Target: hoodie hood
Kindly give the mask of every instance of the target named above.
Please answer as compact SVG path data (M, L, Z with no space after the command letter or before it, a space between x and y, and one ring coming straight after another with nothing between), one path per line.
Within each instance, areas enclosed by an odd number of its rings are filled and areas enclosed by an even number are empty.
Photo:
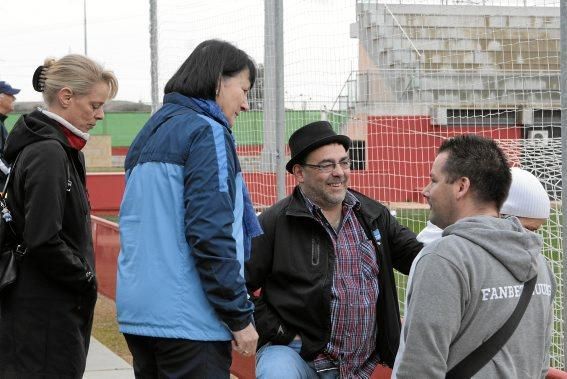
M52 139L58 141L66 149L72 149L58 123L37 110L29 114L21 116L17 121L14 127L7 138L4 154L5 159L9 162L13 162L22 149L31 144L44 140Z
M537 272L537 262L542 246L541 237L534 233L524 229L516 217L500 218L485 216L466 217L452 225L448 226L443 232L443 236L455 235L470 241L484 249L507 268L512 275L519 281L524 282L534 277Z

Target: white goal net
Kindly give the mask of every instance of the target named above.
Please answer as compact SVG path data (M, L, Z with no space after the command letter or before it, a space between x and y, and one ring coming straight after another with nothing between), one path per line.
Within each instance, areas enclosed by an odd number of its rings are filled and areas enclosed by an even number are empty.
M561 175L560 108L560 31L559 0L460 0L417 1L285 0L283 4L284 52L277 59L283 60L286 140L293 131L311 121L327 119L342 133L350 136L353 141L351 156L353 160L352 186L389 206L401 222L417 232L424 226L429 213L420 192L428 181L430 165L443 138L465 133L475 133L496 139L505 150L514 164L530 171L542 180L554 206L551 218L541 232L545 242L544 253L556 273L557 287L551 366L563 368L564 307L562 301ZM264 1L244 0L236 2L173 0L159 3L159 65L161 87L197 44L208 38L221 38L234 43L252 56L261 68L264 63ZM263 81L262 68L251 101L251 111L240 115L234 130L242 164L255 205L260 209L276 202L276 173L264 163L272 158L263 147L276 138L265 128L264 91L271 83ZM405 277L398 277L400 299L404 298ZM294 182L286 173L288 194Z

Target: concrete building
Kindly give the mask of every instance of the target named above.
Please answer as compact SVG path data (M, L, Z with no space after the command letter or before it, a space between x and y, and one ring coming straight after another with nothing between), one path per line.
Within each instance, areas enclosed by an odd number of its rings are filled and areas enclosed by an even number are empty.
M351 25L351 37L359 40L359 69L352 73L342 98L352 120L342 127L355 141L353 152L364 160L360 166L378 183L392 180L392 173L401 177L387 185L375 196L381 199L395 201L420 201L419 192L427 180L429 167L441 138L464 133L476 133L501 140L518 141L521 152L512 152L511 159L524 166L527 155L522 152L529 148L531 163L542 166L545 149L536 149L535 159L529 139L540 145L560 135L560 7L512 7L453 5L416 5L386 4L375 1L358 1L357 6L357 22Z

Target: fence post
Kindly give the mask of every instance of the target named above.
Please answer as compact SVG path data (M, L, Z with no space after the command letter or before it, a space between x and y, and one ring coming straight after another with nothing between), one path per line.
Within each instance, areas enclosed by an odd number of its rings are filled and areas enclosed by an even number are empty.
M150 44L151 86L151 112L152 114L156 112L159 106L159 100L158 67L158 39L157 30L158 26L157 15L157 0L150 0Z
M562 272L561 276L562 282L562 296L561 303L563 307L561 314L562 321L563 355L563 369L567 368L567 337L565 323L565 304L567 304L567 245L564 239L567 234L567 202L565 197L567 184L567 90L567 21L567 6L565 1L561 1L560 4L560 35L561 43L560 62L561 72L560 76L561 104L561 164L562 162L561 176L562 182L561 187L561 200L562 222L561 230L562 242Z
M277 187L276 192L278 200L286 196L285 181L285 136L284 81L283 24L283 7L282 0L265 0L265 16L264 37L265 41L264 64L264 143L262 154L262 170L275 171Z

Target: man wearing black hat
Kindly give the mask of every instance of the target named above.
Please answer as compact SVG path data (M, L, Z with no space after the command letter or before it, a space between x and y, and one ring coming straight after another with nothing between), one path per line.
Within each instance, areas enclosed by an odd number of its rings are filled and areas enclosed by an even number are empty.
M3 153L4 147L8 134L8 132L4 124L4 122L8 114L14 110L14 106L13 105L16 99L15 95L21 91L13 87L5 81L0 81L0 143L0 191L4 190L3 189L7 174L9 170L3 159Z
M351 141L347 136L336 134L328 122L318 121L302 127L290 137L289 144L292 157L285 167L299 182L292 194L263 212L259 217L265 234L253 240L252 255L246 266L247 285L255 303L255 323L260 336L256 372L258 378L281 377L291 378L344 377L369 378L378 363L392 366L398 348L400 331L400 319L393 268L407 274L414 258L419 252L422 246L411 231L400 225L385 206L349 188L350 164L348 153Z

